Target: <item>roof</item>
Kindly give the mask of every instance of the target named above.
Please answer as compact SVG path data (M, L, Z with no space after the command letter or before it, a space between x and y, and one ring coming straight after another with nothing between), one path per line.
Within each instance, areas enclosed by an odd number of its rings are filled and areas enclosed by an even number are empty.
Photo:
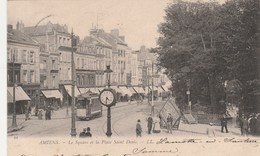
M23 30L26 34L34 36L35 35L45 35L47 31L49 32L53 32L55 29L57 32L69 34L65 27L60 25L61 24L53 24L50 22L49 22L45 25L41 25L28 27L24 27Z
M39 45L40 44L31 38L31 37L24 33L18 30L14 29L8 29L7 34L7 41L11 41L25 44Z
M98 30L94 33L100 40L100 38L111 45L114 45L119 44L127 46L127 43L126 43L121 39L118 37L112 35L112 34L104 32L104 30Z

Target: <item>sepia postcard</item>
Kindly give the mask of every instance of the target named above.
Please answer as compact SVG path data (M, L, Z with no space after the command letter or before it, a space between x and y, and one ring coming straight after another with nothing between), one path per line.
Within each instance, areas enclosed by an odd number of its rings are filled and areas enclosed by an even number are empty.
M260 154L260 96L259 37L260 31L259 27L260 5L258 0L135 0L7 0L6 5L6 23L2 30L4 45L1 69L6 75L2 76L5 91L3 95L6 120L5 134L7 139L5 152L9 156L179 156L200 155L225 156L256 155Z

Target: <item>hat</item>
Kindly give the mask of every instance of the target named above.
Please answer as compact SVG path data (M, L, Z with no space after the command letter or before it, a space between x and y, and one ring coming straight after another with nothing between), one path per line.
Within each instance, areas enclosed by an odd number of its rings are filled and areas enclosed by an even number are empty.
M138 119L137 122L140 122L140 119Z
M213 123L209 123L209 125L213 126L214 124Z

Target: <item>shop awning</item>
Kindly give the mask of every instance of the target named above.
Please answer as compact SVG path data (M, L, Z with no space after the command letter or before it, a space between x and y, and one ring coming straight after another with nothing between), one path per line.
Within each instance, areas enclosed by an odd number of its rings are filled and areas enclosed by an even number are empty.
M122 90L116 86L111 86L112 90L113 89L118 93L124 94Z
M121 86L118 88L120 88L123 93L123 94L127 95L132 96L132 92L125 86Z
M133 94L138 93L132 88L134 87L128 87L129 91Z
M145 94L145 92L142 87L133 87L137 93Z
M98 93L99 95L99 90L96 88L79 88L79 89L81 93L85 93L89 91L91 91L93 93Z
M162 87L164 91L169 91L168 86L167 88L164 84L163 86L160 87Z
M70 96L73 96L71 95L72 93L72 85L64 85L65 89ZM80 93L80 92L77 86L75 86L75 88L74 93L75 97L81 94Z
M16 86L18 87L15 87L15 100L18 101L27 101L31 100L30 98L20 86ZM7 99L8 103L13 103L13 87L7 87Z
M100 92L99 93L104 89L106 88L104 87L99 87L96 89Z
M164 91L160 85L158 88L158 92L160 93L164 92Z
M148 87L145 87L145 94L148 94L150 90Z
M63 97L59 90L43 90L41 91L46 98L53 98L62 99Z

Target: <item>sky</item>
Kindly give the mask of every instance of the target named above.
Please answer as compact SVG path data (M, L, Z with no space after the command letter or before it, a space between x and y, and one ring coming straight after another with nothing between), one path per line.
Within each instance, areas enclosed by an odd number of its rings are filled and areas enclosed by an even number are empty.
M159 36L158 29L158 24L163 22L163 17L165 14L164 10L171 0L73 0L47 0L43 1L37 0L32 1L28 0L24 1L18 0L20 1L7 1L7 23L11 24L15 27L17 21L22 21L27 26L35 26L40 20L49 15L52 15L41 22L40 24L46 24L49 20L53 23L66 24L71 32L72 27L75 34L79 35L82 39L85 35L89 35L89 30L94 26L98 26L98 28L103 28L106 32L110 32L111 29L118 28L120 32L120 35L124 35L129 47L135 50L139 50L141 45L144 45L149 48L156 46L156 40Z

